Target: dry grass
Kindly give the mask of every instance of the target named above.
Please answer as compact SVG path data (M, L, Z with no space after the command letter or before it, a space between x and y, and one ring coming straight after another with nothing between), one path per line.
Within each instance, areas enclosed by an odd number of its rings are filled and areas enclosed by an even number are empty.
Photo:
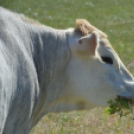
M46 116L42 118L42 119L35 128L34 127L31 134L134 134L134 123L133 116L131 115L126 116L128 117L122 117L121 120L118 114L115 114L110 116L106 114L104 108L95 108L95 109L88 111L75 111L68 113L53 114L49 114Z

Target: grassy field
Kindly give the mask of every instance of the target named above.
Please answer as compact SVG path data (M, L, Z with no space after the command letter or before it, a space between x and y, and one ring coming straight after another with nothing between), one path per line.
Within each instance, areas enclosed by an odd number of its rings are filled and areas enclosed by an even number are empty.
M110 42L125 64L134 75L134 6L134 0L101 0L103 1L97 0L55 0L57 1L51 0L0 0L0 6L5 7L17 12L22 13L29 17L37 20L46 25L61 29L71 27L75 27L75 19L82 18L86 19L94 25L100 29L108 34ZM31 134L134 134L134 122L131 115L124 117L120 119L118 115L114 115L110 116L106 114L104 108L96 108L89 111L75 111L68 113L50 114L42 118L42 119L35 128L34 127Z

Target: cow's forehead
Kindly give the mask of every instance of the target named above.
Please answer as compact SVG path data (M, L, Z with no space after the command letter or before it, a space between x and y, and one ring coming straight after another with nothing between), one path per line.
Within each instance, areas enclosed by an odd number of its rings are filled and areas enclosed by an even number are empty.
M86 35L92 33L93 31L97 31L102 37L107 38L107 35L103 32L101 31L97 28L89 23L87 20L83 19L76 19L76 31L80 31L83 35Z

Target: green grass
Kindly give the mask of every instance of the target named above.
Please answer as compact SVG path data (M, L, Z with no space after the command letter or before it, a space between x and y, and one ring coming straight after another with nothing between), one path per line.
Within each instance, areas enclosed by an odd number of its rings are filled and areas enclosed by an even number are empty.
M51 0L0 0L0 5L10 9L17 12L22 13L29 17L37 20L45 24L53 27L62 29L70 27L75 27L75 19L82 18L86 19L104 32L108 34L110 42L126 66L128 66L129 70L134 74L134 6L134 0L101 0L103 1L97 0L55 0L57 1ZM32 131L32 134L126 134L134 134L134 122L132 119L132 115L127 116L129 117L124 117L120 120L119 116L115 114L111 116L107 115L103 108L96 108L89 111L77 111L64 114L63 113L55 114L50 114L44 117Z

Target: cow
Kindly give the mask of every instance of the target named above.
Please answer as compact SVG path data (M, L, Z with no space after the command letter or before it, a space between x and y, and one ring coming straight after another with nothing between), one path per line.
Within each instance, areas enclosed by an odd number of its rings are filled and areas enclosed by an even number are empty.
M110 44L106 34L90 24L87 20L81 19L76 19L76 28L71 28L63 30L56 29L43 25L24 16L24 15L15 13L4 8L0 7L0 134L29 134L31 130L44 115L51 112L56 112L87 109L91 109L98 106L108 106L107 101L109 100L113 100L118 96L125 98L132 101L134 97L134 78L126 68Z

